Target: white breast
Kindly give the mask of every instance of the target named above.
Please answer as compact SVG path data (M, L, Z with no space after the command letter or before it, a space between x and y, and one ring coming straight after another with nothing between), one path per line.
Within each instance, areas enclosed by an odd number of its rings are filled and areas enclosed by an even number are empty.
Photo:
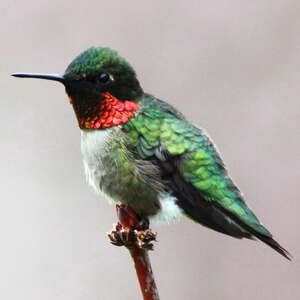
M104 130L81 130L81 152L82 150L84 168L88 184L94 189L96 193L101 194L100 185L101 178L104 174L103 166L102 162L102 158L106 148L108 138L111 132L111 129L106 129Z

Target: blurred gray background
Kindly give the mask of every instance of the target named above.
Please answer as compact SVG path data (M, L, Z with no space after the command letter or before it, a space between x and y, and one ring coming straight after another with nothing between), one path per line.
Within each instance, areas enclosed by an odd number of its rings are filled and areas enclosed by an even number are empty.
M38 72L63 73L69 62L82 51L91 46L109 46L117 50L132 63L145 90L175 105L192 121L205 128L216 142L233 177L245 195L248 202L263 222L274 234L275 238L295 256L292 264L261 243L244 240L236 240L208 230L185 219L173 225L153 225L159 240L151 257L160 293L162 299L234 299L292 300L299 299L300 283L299 153L300 89L300 2L295 0L215 1L63 1L0 1L1 67L1 110L1 213L0 298L8 300L20 299L41 300L104 300L141 298L132 263L125 249L114 247L107 243L106 234L116 220L114 207L94 194L85 183L80 150L80 134L74 114L61 85L44 81L15 79L8 75L14 72Z

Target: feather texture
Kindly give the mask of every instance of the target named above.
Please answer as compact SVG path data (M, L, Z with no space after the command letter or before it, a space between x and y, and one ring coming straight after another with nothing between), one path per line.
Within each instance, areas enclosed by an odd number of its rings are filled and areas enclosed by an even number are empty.
M129 138L128 147L135 157L150 161L159 168L161 180L167 192L176 197L178 206L183 210L186 215L205 226L228 235L239 238L258 238L287 258L289 257L288 252L279 245L272 237L271 233L264 227L250 208L246 204L241 193L230 177L216 148L205 132L190 123L171 106L149 95L145 95L141 103L141 108L136 117L132 119L123 126L123 130Z

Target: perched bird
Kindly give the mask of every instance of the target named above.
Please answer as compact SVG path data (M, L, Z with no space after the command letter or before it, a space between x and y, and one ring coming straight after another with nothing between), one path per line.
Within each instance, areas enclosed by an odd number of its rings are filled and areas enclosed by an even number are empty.
M285 257L290 259L290 254L278 243L273 239L272 235L261 223L245 202L239 190L230 178L222 160L214 145L205 132L192 124L171 105L149 94L144 92L131 65L114 51L108 48L90 48L74 59L66 70L63 76L43 74L13 74L13 76L47 79L63 83L75 112L81 132L81 148L87 181L97 193L103 193L118 203L127 204L143 218L173 220L182 214L211 229L236 238L258 239L265 243Z

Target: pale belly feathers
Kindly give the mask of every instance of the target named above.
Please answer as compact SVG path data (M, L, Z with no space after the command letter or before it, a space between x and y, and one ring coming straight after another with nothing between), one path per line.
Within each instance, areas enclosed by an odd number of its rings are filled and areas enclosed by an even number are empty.
M132 155L126 147L126 138L118 127L101 130L81 130L81 148L85 173L88 184L92 187L97 194L103 195L114 202L131 205L130 206L136 211L142 215L158 221L171 221L176 219L182 215L182 211L176 204L177 199L164 191L164 187L159 178L159 171L151 162L134 159Z

